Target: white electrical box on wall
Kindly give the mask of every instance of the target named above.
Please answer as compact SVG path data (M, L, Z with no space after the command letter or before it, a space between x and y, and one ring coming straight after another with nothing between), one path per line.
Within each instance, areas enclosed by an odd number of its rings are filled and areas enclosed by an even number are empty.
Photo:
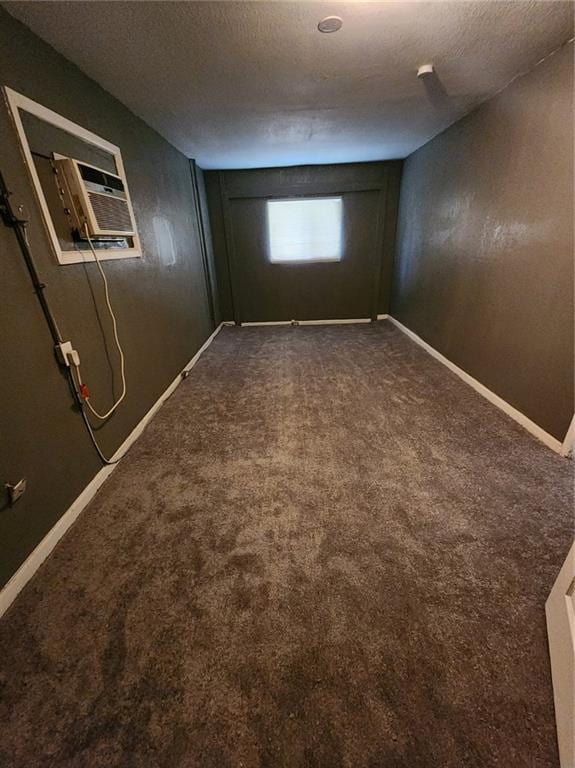
M71 226L77 230L80 240L86 231L98 249L98 260L105 260L141 257L141 248L120 148L77 124L8 87L3 87L3 93L17 133L27 167L42 213L45 225L59 264L76 264L95 260L90 248L64 248L58 235L34 160L32 152L22 119L22 113L28 114L66 133L109 156L110 164L116 171L104 170L79 159L54 154L53 159L60 181L62 199L67 210ZM102 243L105 247L98 247L98 238Z

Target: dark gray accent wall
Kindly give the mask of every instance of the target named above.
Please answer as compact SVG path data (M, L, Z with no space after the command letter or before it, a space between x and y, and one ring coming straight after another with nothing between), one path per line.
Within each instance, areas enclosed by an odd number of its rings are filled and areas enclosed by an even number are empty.
M367 317L388 312L395 241L395 230L401 161L390 162L305 166L205 173L221 311L223 319L238 322ZM341 263L272 264L268 257L266 203L269 198L317 196L342 195L344 209L344 254Z
M198 349L213 328L207 298L191 170L187 159L90 79L0 8L0 81L121 147L143 247L143 258L104 263L126 357L128 396L115 415L96 433L104 451L112 454ZM101 467L74 405L66 380L54 358L52 342L13 232L0 224L0 488L23 477L28 481L28 491L11 509L4 494L0 506L0 583L5 583ZM79 350L96 406L106 407L118 391L118 361L103 300L102 285L94 264L59 266L51 249L5 104L0 103L0 168L9 186L25 201L30 214L29 239L51 305L66 338L70 338ZM154 229L154 217L162 220L161 232L169 231L174 248L167 254Z
M394 316L444 355L558 439L563 440L574 411L573 370L573 47L569 45L407 158L402 179L392 310Z

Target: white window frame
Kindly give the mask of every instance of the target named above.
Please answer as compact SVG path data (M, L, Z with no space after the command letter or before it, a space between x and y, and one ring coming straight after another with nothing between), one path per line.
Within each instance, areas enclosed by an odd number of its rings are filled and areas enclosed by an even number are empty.
M35 165L20 114L21 111L31 114L43 121L60 129L113 156L117 171L117 175L121 177L124 184L128 206L134 222L135 219L120 148L66 118L4 85L3 90L5 100L16 130L26 166L42 212L42 217L57 260L62 265L83 263L95 260L91 251L66 250L62 249L55 229ZM142 256L140 240L137 232L132 236L133 246L126 249L99 249L98 254L99 260L138 258Z
M275 266L300 266L308 264L318 264L322 263L331 264L342 262L344 256L343 249L344 244L343 239L343 195L323 195L299 197L273 198L266 199L266 213L268 249L268 261ZM279 259L275 261L272 257L272 247L270 235L269 216L269 203L292 202L324 201L325 200L339 200L341 203L340 239L341 253L339 258L324 258L320 257L312 258L302 258L290 260L285 260Z

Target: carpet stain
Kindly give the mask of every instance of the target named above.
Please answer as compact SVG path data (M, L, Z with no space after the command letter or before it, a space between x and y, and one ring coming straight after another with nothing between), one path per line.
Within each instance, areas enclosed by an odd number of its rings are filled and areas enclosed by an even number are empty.
M7 768L444 768L554 768L558 765L544 603L573 538L573 465L541 445L388 323L319 327L225 328L0 623L0 765Z

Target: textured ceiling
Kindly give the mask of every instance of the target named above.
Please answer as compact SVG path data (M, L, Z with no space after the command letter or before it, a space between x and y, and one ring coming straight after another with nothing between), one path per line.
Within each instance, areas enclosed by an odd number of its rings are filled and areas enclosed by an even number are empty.
M3 6L145 120L174 145L207 169L357 161L404 157L569 38L573 28L573 4L566 2L499 1L393 2L118 2L8 2ZM317 22L324 16L336 13L344 19L339 33L323 35L317 31ZM415 77L418 65L433 61L438 77L425 83Z

